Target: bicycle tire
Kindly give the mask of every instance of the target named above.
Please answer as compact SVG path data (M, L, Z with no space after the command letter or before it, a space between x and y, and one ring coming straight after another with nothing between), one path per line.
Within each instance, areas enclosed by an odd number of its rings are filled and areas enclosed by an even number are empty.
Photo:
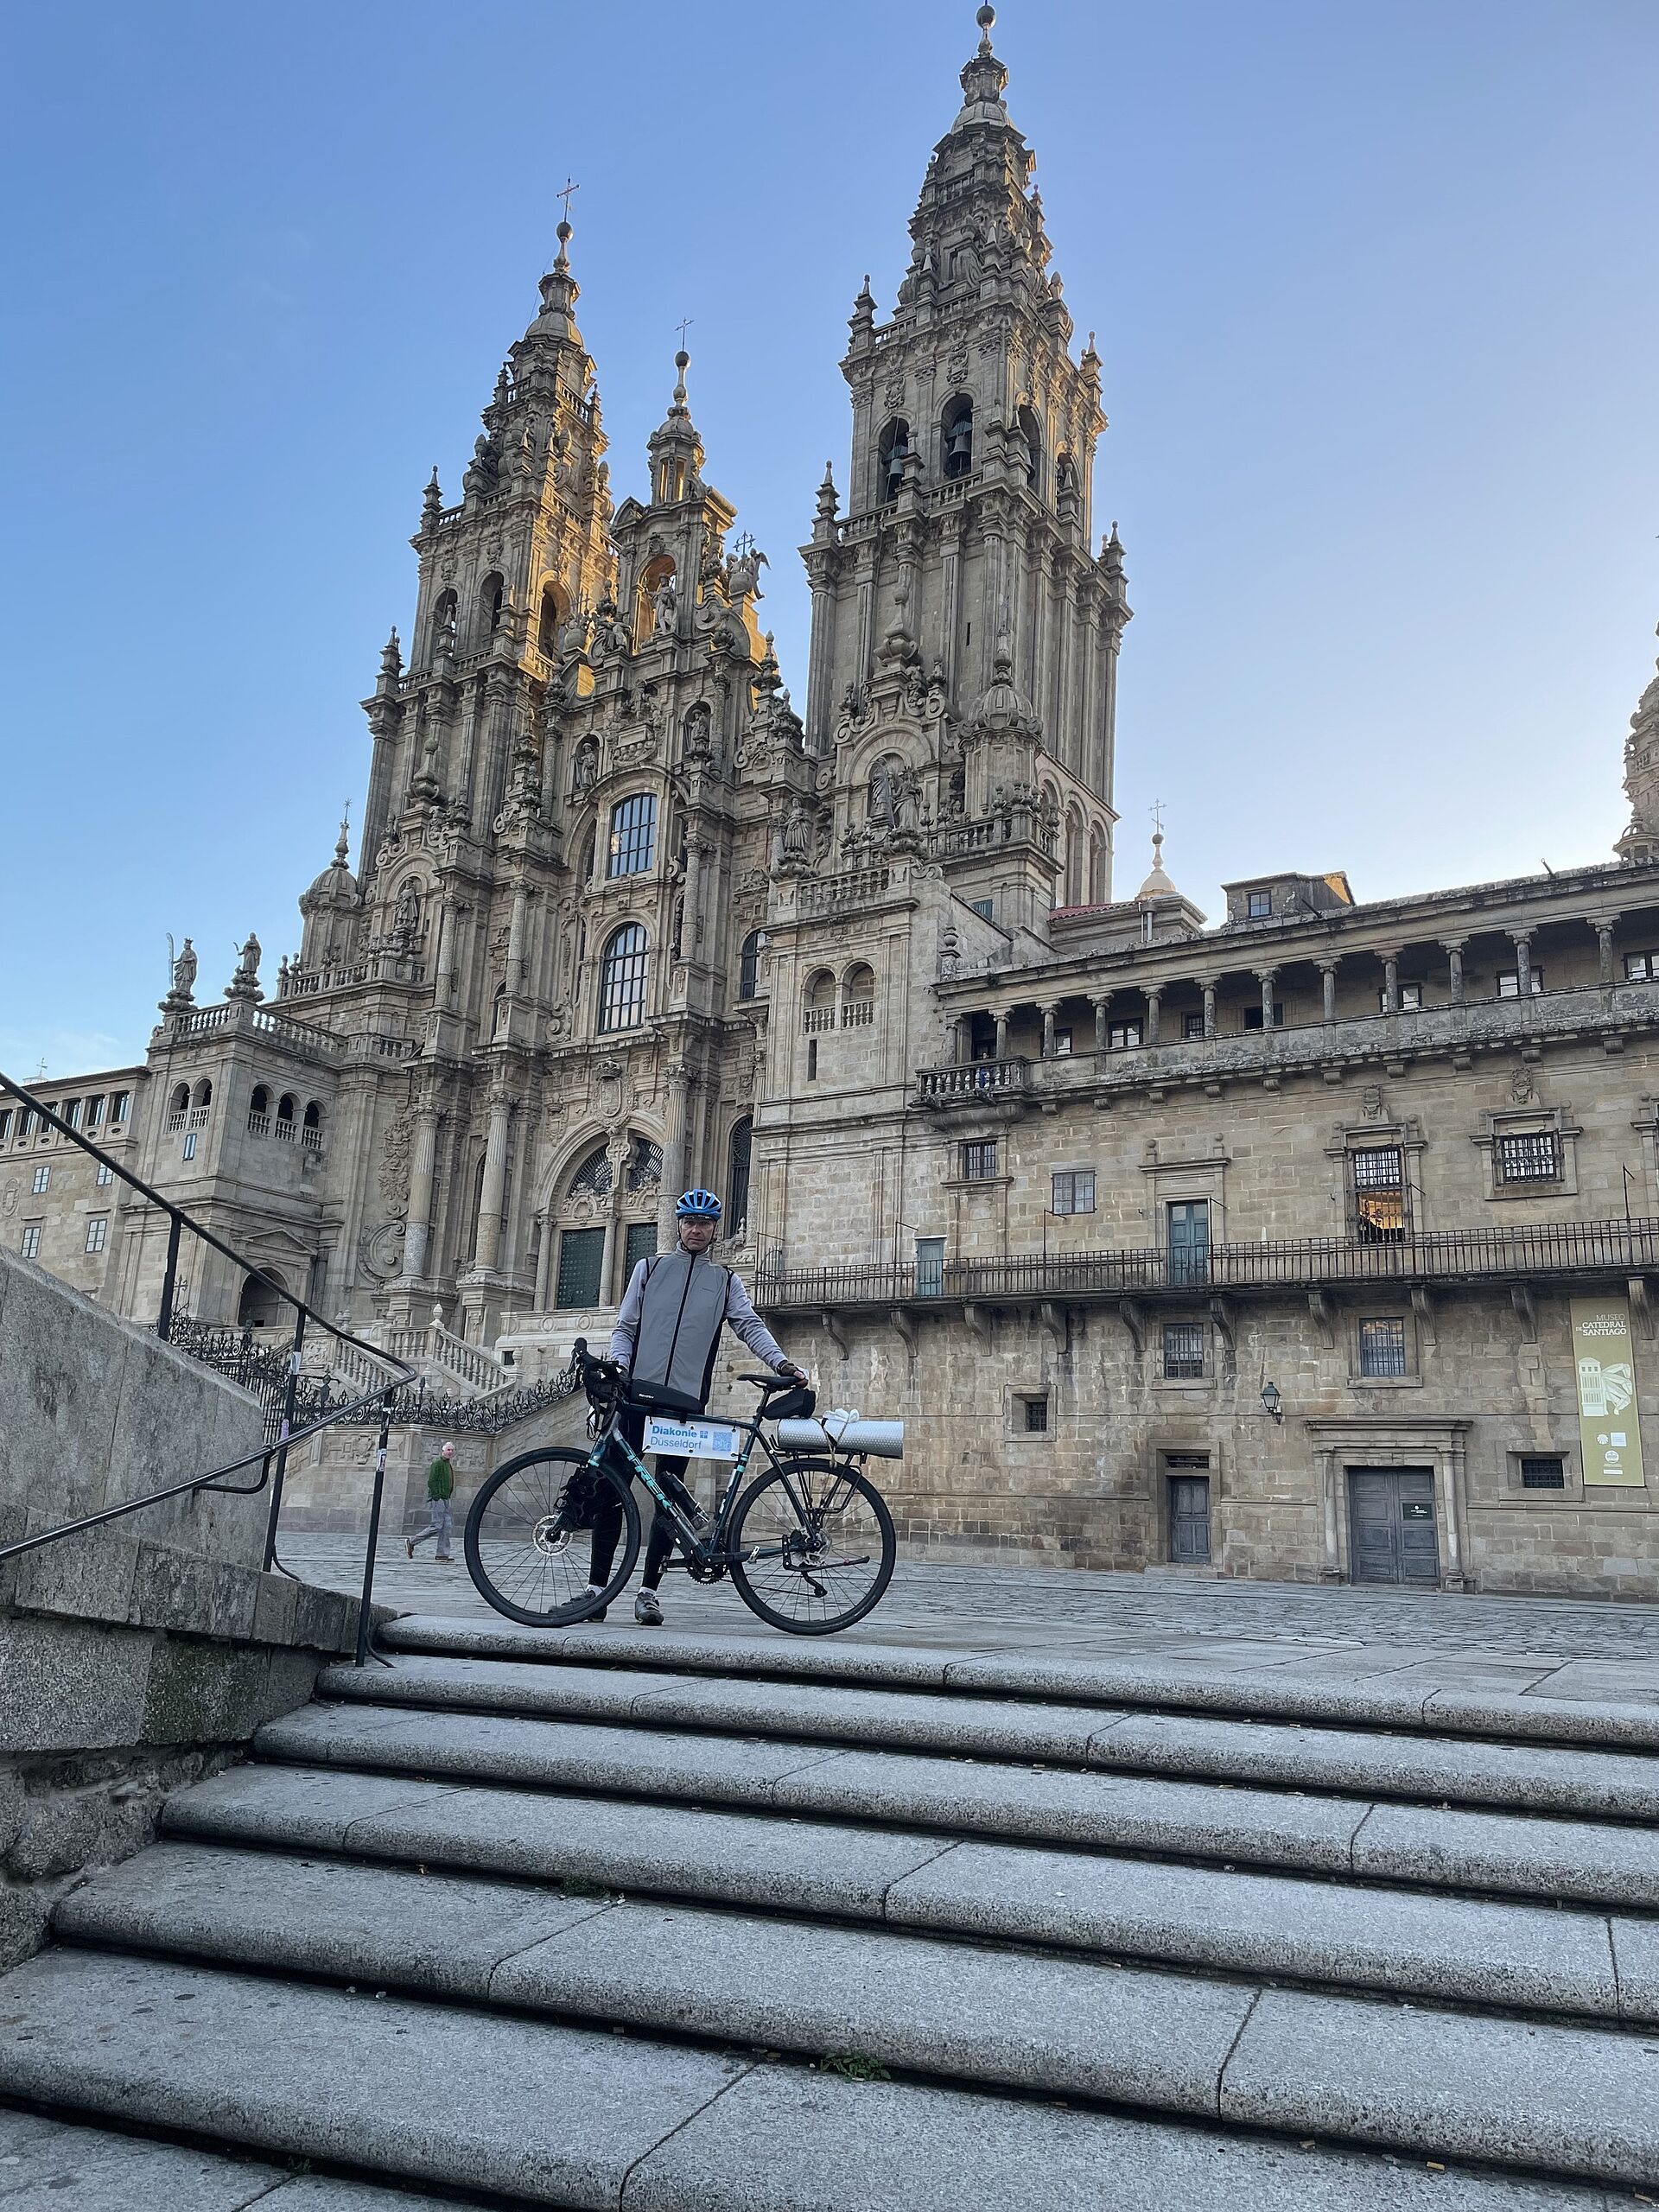
M886 1592L896 1561L896 1536L887 1502L868 1477L846 1464L821 1459L779 1459L747 1487L736 1507L728 1542L731 1579L745 1605L761 1619L787 1633L825 1636L849 1627L868 1615ZM832 1501L843 1486L856 1498L874 1525L880 1552L870 1584L857 1600L837 1612L792 1616L779 1610L757 1588L751 1569L757 1562L743 1560L746 1524L765 1507L768 1491L781 1493L770 1503L780 1526L806 1528L785 1477L804 1479L802 1494L811 1499L817 1478L823 1478L820 1500L827 1494L830 1511L847 1510ZM780 1560L772 1579L796 1571L804 1582L810 1569L826 1573L825 1563L808 1552L799 1569L791 1570ZM757 1529L750 1531L750 1545L766 1549L766 1532ZM783 1514L778 1510L784 1498L790 1502L793 1513Z
M592 1469L595 1482L615 1495L623 1522L612 1575L602 1594L594 1598L573 1554L580 1548L587 1558L588 1529L575 1523L560 1529L560 1502L572 1477L588 1465L588 1454L555 1446L520 1455L499 1468L475 1494L464 1531L464 1556L474 1586L493 1610L525 1626L552 1627L578 1624L609 1605L626 1589L638 1558L641 1538L640 1514L632 1484L609 1466ZM523 1602L536 1576L537 1594L545 1596L549 1584L569 1590L578 1579L581 1594L550 1605L531 1606ZM518 1551L517 1565L503 1555L511 1544Z

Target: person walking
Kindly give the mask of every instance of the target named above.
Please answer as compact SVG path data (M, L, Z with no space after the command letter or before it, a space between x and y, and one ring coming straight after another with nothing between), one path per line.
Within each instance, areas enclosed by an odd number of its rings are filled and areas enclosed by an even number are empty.
M452 1548L454 1475L453 1469L454 1444L444 1442L430 1465L428 1476L429 1523L426 1529L406 1540L406 1555L413 1560L417 1544L436 1538L435 1559L438 1563L454 1563Z
M638 1402L624 1409L619 1428L636 1452L641 1450L647 1409L686 1417L704 1412L722 1327L728 1325L757 1358L784 1377L804 1385L805 1372L788 1359L757 1313L740 1276L709 1256L721 1214L721 1200L713 1192L699 1188L686 1192L677 1203L677 1244L674 1252L639 1260L630 1278L611 1338L608 1355L626 1370L626 1378ZM664 1617L658 1590L677 1536L676 1526L658 1508L653 1516L634 1619L642 1625L661 1625ZM602 1508L591 1541L589 1588L601 1594L609 1581L623 1520L619 1500ZM694 1521L697 1512L683 1484L688 1463L682 1456L661 1454L655 1459L658 1475Z

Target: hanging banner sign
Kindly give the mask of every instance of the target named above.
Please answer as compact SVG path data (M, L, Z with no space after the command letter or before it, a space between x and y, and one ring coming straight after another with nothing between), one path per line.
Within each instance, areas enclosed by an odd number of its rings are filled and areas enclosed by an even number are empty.
M1571 1300L1571 1324L1579 1403L1583 1478L1586 1485L1643 1487L1644 1481L1637 1399L1633 1341L1628 1299L1612 1297Z

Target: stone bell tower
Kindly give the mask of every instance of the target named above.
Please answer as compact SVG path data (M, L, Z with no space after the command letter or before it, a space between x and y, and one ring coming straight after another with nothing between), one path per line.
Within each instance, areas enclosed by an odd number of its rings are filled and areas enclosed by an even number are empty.
M843 516L827 476L806 563L814 597L807 725L810 745L825 753L870 707L886 677L901 675L918 703L927 692L966 726L988 698L996 721L1011 689L1038 743L1030 776L1054 771L1049 802L1073 808L1095 856L1095 881L1070 884L1084 899L1109 897L1116 659L1128 612L1116 533L1097 556L1090 550L1091 478L1103 411L1094 346L1071 359L1072 324L1051 263L1039 194L1027 188L1035 161L1002 101L1008 74L989 42L995 10L981 7L979 49L961 73L963 105L931 156L910 228L913 248L891 321L880 325L868 283L856 299L843 369L854 401L849 512ZM944 763L932 818L938 823L981 811L990 801L954 763ZM991 780L1017 804L1021 779Z

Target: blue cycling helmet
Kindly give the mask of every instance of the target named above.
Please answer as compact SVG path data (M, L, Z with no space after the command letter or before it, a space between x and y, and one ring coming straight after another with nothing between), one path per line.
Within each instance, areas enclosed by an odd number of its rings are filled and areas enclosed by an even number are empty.
M721 1203L717 1196L707 1189L695 1187L683 1194L676 1206L676 1217L682 1219L702 1219L718 1221L721 1214Z

